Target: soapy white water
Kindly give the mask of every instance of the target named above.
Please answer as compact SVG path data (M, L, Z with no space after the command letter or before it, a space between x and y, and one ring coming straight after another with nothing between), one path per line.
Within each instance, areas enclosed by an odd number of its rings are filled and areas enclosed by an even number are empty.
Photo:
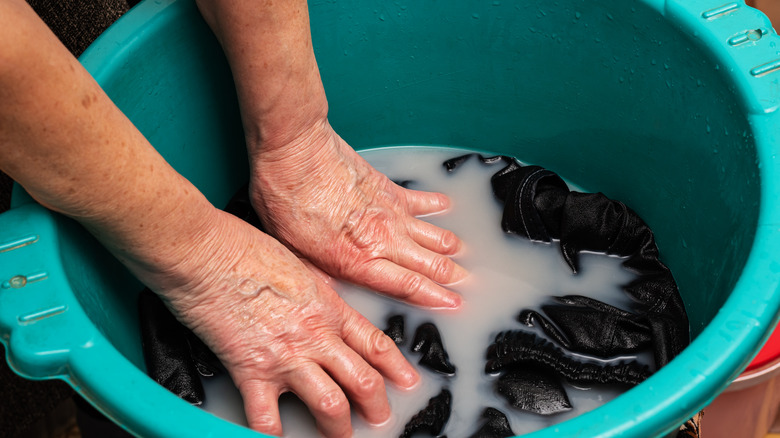
M408 187L415 190L436 191L447 194L452 199L452 208L445 214L424 218L432 223L455 232L465 243L465 249L455 260L470 272L470 277L451 288L464 297L463 309L457 312L433 312L413 307L343 283L335 288L347 302L381 329L386 328L387 317L396 314L404 314L406 343L399 348L422 375L422 384L411 391L402 391L387 383L388 395L393 411L392 421L379 428L367 425L359 416L353 415L354 438L398 437L407 421L446 386L453 395L452 413L443 433L450 438L467 437L479 427L481 413L485 407L494 407L506 414L515 433L524 434L587 412L615 398L622 390L602 387L577 388L564 383L573 409L563 414L545 416L517 411L494 391L495 377L484 375L485 351L499 331L525 328L515 318L522 309L537 308L551 296L570 295L585 295L625 309L631 301L620 288L635 277L620 265L622 259L599 254L585 253L580 254L581 272L574 276L561 256L558 245L533 242L501 231L501 204L493 197L489 177L503 167L502 162L486 167L474 156L451 173L446 172L442 164L445 160L470 152L460 149L419 147L368 150L361 153L372 165L395 181L411 181ZM428 321L434 322L441 333L444 347L457 370L455 378L444 377L417 365L420 356L409 349L417 326ZM220 417L241 424L246 424L240 396L230 380L225 376L203 380L207 397L202 407ZM313 420L302 403L293 396L285 394L280 401L284 438L318 437Z

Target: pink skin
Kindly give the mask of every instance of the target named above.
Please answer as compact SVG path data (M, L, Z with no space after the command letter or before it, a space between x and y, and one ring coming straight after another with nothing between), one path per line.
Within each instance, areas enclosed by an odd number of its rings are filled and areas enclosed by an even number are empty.
M219 226L202 241L202 248L217 248L202 254L206 260L198 260L199 254L193 253L193 265L207 268L202 271L214 274L173 290L167 285L167 301L180 320L195 331L215 352L228 369L243 398L250 428L272 434L282 434L278 410L279 394L289 391L294 392L309 406L323 435L330 437L351 437L350 404L371 423L379 424L388 420L391 413L385 393L384 375L393 384L406 388L414 386L419 378L390 338L351 308L320 278L278 242L225 213L217 212ZM228 236L231 247L208 245L211 239L224 240Z
M461 281L468 274L449 257L461 249L462 243L452 232L434 226L414 217L441 212L449 207L449 199L441 194L408 190L396 185L369 165L331 129L327 123L317 124L299 140L307 143L309 147L301 148L293 146L253 155L251 186L252 201L269 232L294 251L306 258L329 274L375 290L415 305L436 308L458 308L462 302L459 295L441 286Z
M226 48L237 84L252 163L253 202L272 232L299 255L312 261L303 261L280 242L216 208L160 156L23 0L2 0L0 10L0 167L43 205L80 222L145 284L160 295L181 321L196 332L221 359L241 391L251 428L267 433L281 434L277 400L280 392L295 391L310 408L324 437L350 437L350 404L372 424L387 421L390 413L383 380L407 389L420 379L390 339L339 299L318 268L418 305L455 308L460 298L440 285L457 281L466 274L446 256L456 253L461 246L456 237L413 217L447 209L446 197L400 189L370 167L330 129L326 118L327 106L311 48L305 1L201 1L199 5Z
M376 290L417 305L453 309L460 305L461 297L441 286L459 281L466 276L465 271L447 257L458 252L462 243L453 234L414 217L444 211L450 203L442 194L417 192L398 187L370 166L332 130L327 119L328 105L312 46L306 0L266 1L197 0L200 10L224 48L236 84L250 159L252 202L271 235L327 273Z

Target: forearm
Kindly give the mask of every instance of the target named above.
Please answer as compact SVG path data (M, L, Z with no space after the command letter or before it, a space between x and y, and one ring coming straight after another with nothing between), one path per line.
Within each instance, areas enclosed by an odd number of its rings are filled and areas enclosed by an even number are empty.
M261 146L265 152L288 144L315 124L322 124L326 122L328 108L311 42L307 4L305 0L263 1L197 0L200 10L221 43L231 66L238 94L244 126L250 151Z
M165 269L178 263L176 249L170 247L170 242L188 237L171 235L183 231L177 223L197 224L207 220L211 206L191 184L173 170L115 106L89 75L24 2L0 2L0 150L0 168L17 181L43 205L78 220L88 228L124 262L150 269ZM202 228L193 225L194 232Z

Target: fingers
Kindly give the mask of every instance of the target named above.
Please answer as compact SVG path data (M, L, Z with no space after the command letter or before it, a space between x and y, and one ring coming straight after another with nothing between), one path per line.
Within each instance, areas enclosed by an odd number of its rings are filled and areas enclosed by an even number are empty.
M249 380L242 383L239 388L244 403L244 407L249 427L254 430L264 433L279 436L282 434L282 425L280 417L278 404L279 390L275 385L265 381L257 380Z
M406 204L408 213L414 216L423 216L442 212L449 208L451 204L449 198L445 195L440 193L419 191L407 189L401 189L406 200Z
M467 271L458 265L450 258L427 250L421 247L415 245L414 247L400 248L393 257L393 261L405 268L423 275L437 283L445 285L455 283L463 279L468 275Z
M382 258L373 260L363 265L362 272L358 272L354 277L363 279L363 283L370 288L414 305L425 307L447 309L455 309L460 307L462 300L460 296L436 283L424 275L401 266L392 261Z
M359 313L353 310L345 318L343 338L344 342L380 373L393 383L403 388L411 388L419 382L419 375L406 359L393 341L383 332L377 328Z
M413 219L407 222L407 232L416 245L411 244L403 245L403 240L394 242L396 249L390 259L407 269L422 274L437 283L442 284L451 284L463 279L468 275L467 271L446 256L456 255L462 248L462 241L452 232L418 219ZM449 208L449 199L444 194L406 190L410 213L417 215L438 212L437 207Z
M407 227L409 233L413 240L423 247L438 254L449 255L455 255L460 251L463 245L461 240L452 232L441 228L430 223L420 220L412 220Z
M354 351L342 343L341 345L328 349L322 365L328 373L341 387L347 395L353 407L371 424L379 425L385 423L390 417L391 411L387 397L383 377Z
M329 438L344 437L352 437L350 406L345 394L327 373L314 363L309 363L296 369L292 373L289 378L291 390L306 404L317 422L317 426L321 433Z
M343 342L336 338L333 344L321 349L317 359L296 367L283 379L287 388L296 394L309 408L324 436L331 437L351 436L350 403L370 424L381 425L388 421L392 413L387 397L383 374L392 382L404 388L412 388L419 380L419 376L390 339L361 315L350 308L348 313L344 315L343 332ZM261 432L278 435L282 434L282 425L279 416L278 399L280 392L278 385L260 380L248 380L239 386L244 401L247 418L250 427Z

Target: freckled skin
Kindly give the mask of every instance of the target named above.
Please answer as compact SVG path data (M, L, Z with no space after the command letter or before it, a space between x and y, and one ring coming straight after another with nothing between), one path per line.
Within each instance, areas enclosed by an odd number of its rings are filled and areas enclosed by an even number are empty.
M460 249L462 243L451 232L435 227L414 217L444 211L450 203L442 194L414 191L400 187L372 168L326 124L315 127L299 141L318 146L312 154L286 153L302 149L293 146L280 153L258 154L253 161L251 188L252 201L264 224L271 234L330 274L360 284L420 306L452 308L460 305L460 297L441 285L457 282L466 276L466 272L449 257Z
M390 339L344 303L327 284L329 273L421 305L455 307L460 298L438 285L456 280L465 274L447 256L457 253L460 243L456 236L413 218L448 206L442 195L417 193L395 186L371 168L333 132L327 121L327 104L313 52L305 0L280 1L198 0L198 8L224 48L235 80L252 168L253 203L274 236L265 234L211 205L205 197L163 159L23 0L2 0L0 6L0 168L18 182L42 205L78 221L140 280L163 299L181 321L194 331L223 361L242 394L250 427L264 433L282 433L277 402L280 392L295 391L313 413L324 437L350 437L350 406L372 423L383 423L390 415L382 376L400 386L411 387L420 379ZM245 293L240 284L247 279L261 286L258 293Z

